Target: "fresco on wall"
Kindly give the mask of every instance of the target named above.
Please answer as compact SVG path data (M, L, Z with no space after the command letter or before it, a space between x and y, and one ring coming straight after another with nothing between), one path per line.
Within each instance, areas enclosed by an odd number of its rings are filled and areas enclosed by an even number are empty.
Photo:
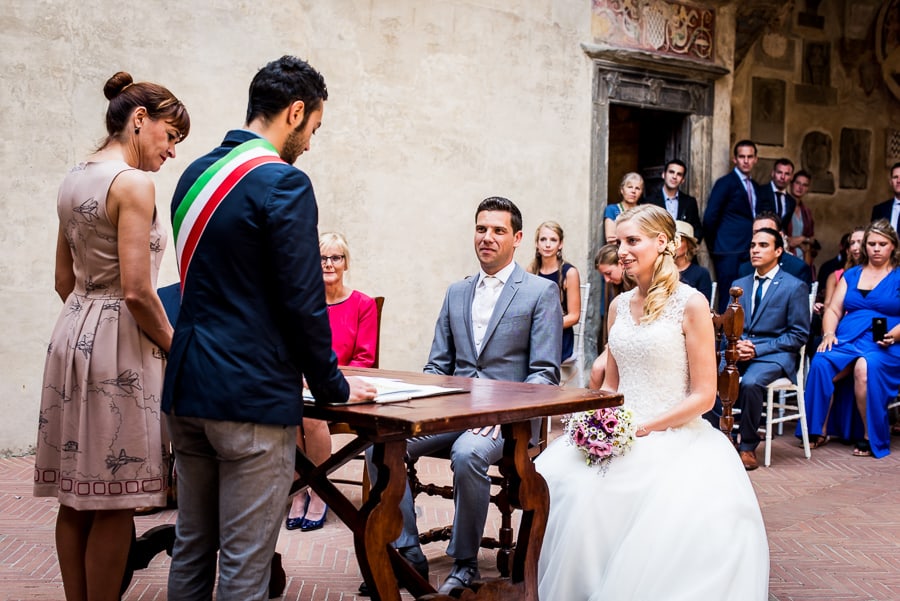
M819 131L813 131L805 134L801 148L801 167L812 175L812 179L809 191L815 193L833 194L835 190L833 173L829 170L832 158L832 139L829 134Z
M752 82L751 115L751 137L757 144L781 146L784 144L785 97L786 83L782 80L753 77Z
M876 28L876 56L882 68L882 79L895 98L900 99L900 0L889 0L884 3L878 17Z
M839 178L840 188L849 189L866 189L869 169L869 162L872 132L868 130L845 128L841 129L840 147Z
M638 49L670 56L678 56L712 62L714 57L715 19L714 10L661 0L640 1L636 0L592 0L592 34L596 42L616 46Z

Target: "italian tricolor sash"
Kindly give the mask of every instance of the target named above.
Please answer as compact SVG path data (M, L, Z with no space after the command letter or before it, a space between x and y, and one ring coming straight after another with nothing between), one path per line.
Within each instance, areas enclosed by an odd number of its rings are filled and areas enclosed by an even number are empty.
M269 163L282 161L275 148L267 139L255 138L237 146L226 155L207 168L193 184L178 207L173 218L173 226L182 292L192 257L207 224L222 201L241 180L246 175L258 166Z

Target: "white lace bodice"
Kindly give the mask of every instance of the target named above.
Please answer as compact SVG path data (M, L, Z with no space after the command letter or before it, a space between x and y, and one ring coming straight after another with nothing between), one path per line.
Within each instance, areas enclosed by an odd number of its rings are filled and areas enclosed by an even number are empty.
M624 293L618 299L617 314L609 335L609 349L616 361L619 373L619 392L623 394L625 405L634 412L636 423L648 420L668 410L683 400L689 388L689 378L685 342L682 326L684 310L690 296L698 292L692 288L681 283L668 301L660 317L648 324L635 323L629 308L635 289Z

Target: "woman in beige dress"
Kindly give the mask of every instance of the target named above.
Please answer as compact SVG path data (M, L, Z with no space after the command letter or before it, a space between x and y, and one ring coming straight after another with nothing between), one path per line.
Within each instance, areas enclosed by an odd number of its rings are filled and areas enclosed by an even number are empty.
M149 82L134 83L130 75L121 71L107 81L103 92L110 101L106 117L108 135L98 150L69 172L58 191L59 228L55 272L56 291L65 303L52 334L45 364L37 445L34 495L57 497L60 504L56 527L56 542L66 600L117 600L131 541L134 507L165 505L167 474L160 424L160 398L165 362L173 332L155 290L158 270L165 244L165 233L156 214L154 184L146 172L156 172L167 159L175 157L175 145L187 136L191 122L184 106L166 88Z

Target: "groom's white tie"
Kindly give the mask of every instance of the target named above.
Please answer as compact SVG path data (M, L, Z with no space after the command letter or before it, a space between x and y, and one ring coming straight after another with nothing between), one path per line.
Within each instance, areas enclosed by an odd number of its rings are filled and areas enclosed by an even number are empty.
M477 286L473 302L472 313L473 336L476 349L480 354L482 344L487 327L489 321L502 288L502 283L496 276L485 276Z

